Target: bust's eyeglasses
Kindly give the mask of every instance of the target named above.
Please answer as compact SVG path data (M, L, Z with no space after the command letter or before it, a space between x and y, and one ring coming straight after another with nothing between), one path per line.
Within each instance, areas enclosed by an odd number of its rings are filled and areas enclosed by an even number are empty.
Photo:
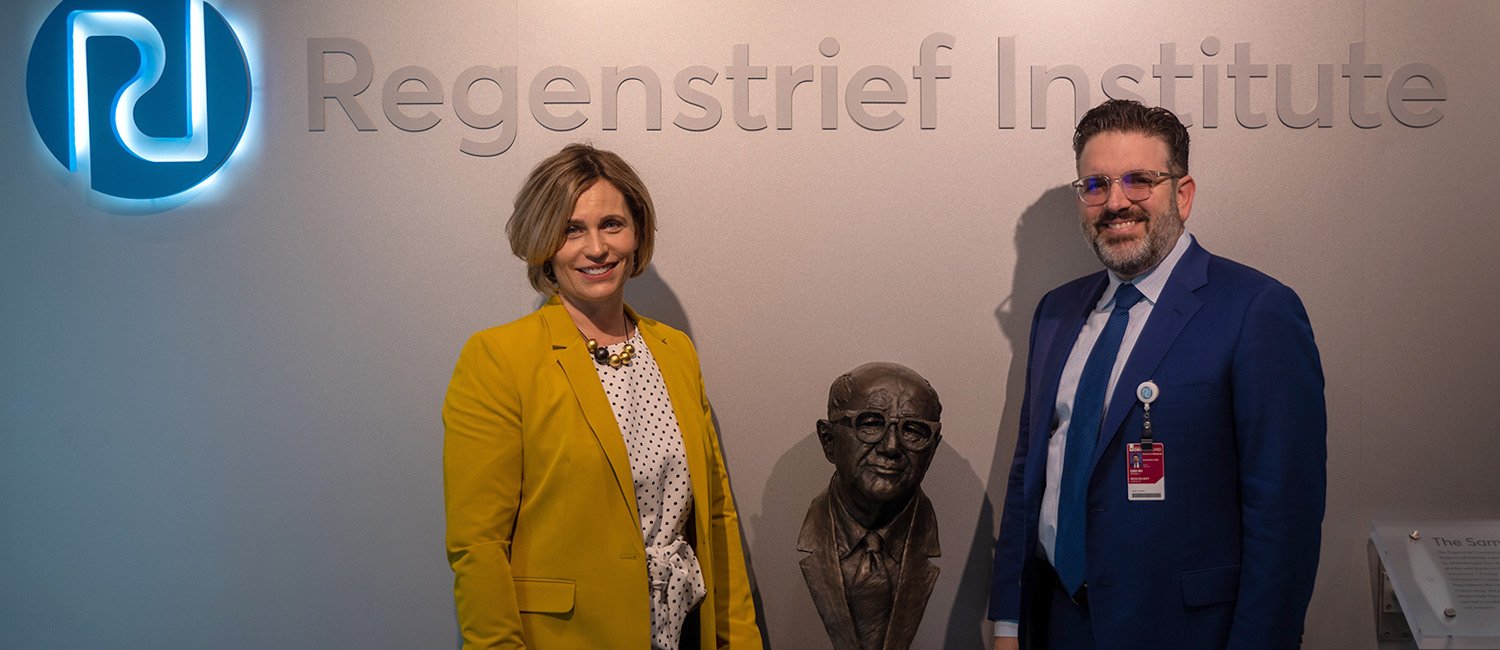
M868 444L877 444L882 441L891 427L895 427L898 441L903 448L915 452L926 451L936 440L941 428L941 423L914 417L898 418L888 418L883 412L871 410L845 411L833 420L836 422L848 420L857 438L862 442Z
M1116 178L1101 174L1082 177L1072 182L1071 186L1075 189L1079 198L1085 205L1092 206L1104 205L1108 200L1109 190L1111 182L1118 182L1126 198L1133 202L1147 200L1156 185L1168 179L1180 179L1183 175L1151 170L1134 170L1127 172Z

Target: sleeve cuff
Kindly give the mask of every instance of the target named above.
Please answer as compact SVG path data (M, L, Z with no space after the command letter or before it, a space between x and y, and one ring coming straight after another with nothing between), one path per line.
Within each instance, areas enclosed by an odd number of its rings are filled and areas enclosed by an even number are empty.
M993 622L993 636L998 637L1018 637L1018 621L1008 620L997 620Z

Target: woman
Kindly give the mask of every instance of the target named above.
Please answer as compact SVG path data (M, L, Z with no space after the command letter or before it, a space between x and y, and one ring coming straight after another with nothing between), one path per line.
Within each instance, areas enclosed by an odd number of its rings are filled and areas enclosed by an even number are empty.
M455 600L465 648L528 647L606 648L761 647L737 519L694 348L683 333L637 314L623 302L623 285L647 266L653 249L654 208L640 177L616 154L575 143L537 165L519 193L506 230L512 251L527 263L531 285L551 298L537 311L514 322L475 334L462 349L444 404L445 441L444 458L448 557L455 573Z

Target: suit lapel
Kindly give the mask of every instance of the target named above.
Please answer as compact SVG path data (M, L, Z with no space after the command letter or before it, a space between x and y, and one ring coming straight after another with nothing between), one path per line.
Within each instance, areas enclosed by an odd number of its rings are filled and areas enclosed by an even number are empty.
M701 385L695 373L697 369L686 356L686 351L675 349L666 338L662 325L652 320L640 317L627 306L627 313L637 324L642 336L658 366L681 433L696 505L697 512L704 512L710 497L708 462L704 437L709 434L703 429L704 415L701 411ZM699 539L705 539L711 523L708 516L699 516L694 518L699 529Z
M887 627L884 647L888 649L903 649L911 646L940 570L929 558L941 556L936 519L930 502L919 490L914 510L908 540L904 550L898 582L899 590L894 596L891 615ZM895 637L900 632L901 638Z
M633 476L625 443L592 359L586 351L583 338L558 299L554 296L542 310L551 342L554 357L563 371L591 429L610 465L633 520L639 521Z
M797 550L810 553L799 563L817 609L835 648L858 648L859 644L843 587L843 578L833 539L834 522L829 491L825 490L811 503L798 538Z
M1151 378L1165 354L1202 304L1194 292L1207 283L1208 253L1193 241L1185 252L1165 284L1161 294L1124 367L1110 399L1110 407L1106 413L1101 435L1091 466L1095 467L1114 438L1118 436L1124 421L1136 402L1134 394L1138 385Z
M1087 318L1108 284L1107 276L1101 272L1092 282L1084 283L1077 293L1067 299L1072 303L1063 309L1063 316L1053 323L1044 323L1043 327L1055 324L1055 328L1050 332L1038 332L1038 348L1048 350L1039 393L1040 400L1032 403L1035 408L1031 411L1033 422L1037 421L1037 415L1042 415L1045 426L1039 428L1044 437L1050 432L1052 415L1055 410L1060 377L1070 353Z
M1027 452L1038 460L1033 471L1028 471L1028 496L1033 497L1033 503L1040 503L1045 472L1040 469L1045 463L1058 395L1060 378L1069 355L1088 316L1108 285L1107 277L1102 271L1090 282L1084 283L1074 295L1060 297L1070 303L1061 310L1062 316L1053 321L1040 323L1038 327L1036 347L1046 352L1045 364L1029 408L1031 440Z

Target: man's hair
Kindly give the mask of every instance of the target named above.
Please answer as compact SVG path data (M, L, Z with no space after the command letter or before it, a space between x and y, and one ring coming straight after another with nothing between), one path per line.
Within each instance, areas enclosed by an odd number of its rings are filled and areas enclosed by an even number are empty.
M926 379L914 371L898 364L878 362L864 364L838 377L830 387L828 401L828 412L831 419L835 414L846 410L856 397L857 379L862 379L877 372L883 372L893 374L924 388L931 401L935 419L940 419L942 407L937 393Z
M1079 160L1086 144L1093 136L1106 132L1136 133L1161 139L1167 145L1169 172L1185 176L1189 169L1189 137L1186 129L1179 119L1169 110L1159 107L1148 107L1135 100L1113 99L1096 106L1087 112L1077 126L1073 141L1075 161Z
M631 263L631 278L639 275L650 262L654 246L655 214L651 198L643 182L634 170L616 154L587 144L574 143L542 161L533 169L514 201L514 210L506 225L506 233L512 252L527 264L529 282L538 292L549 295L557 292L556 274L548 272L548 262L564 244L566 226L580 196L600 180L608 181L623 195L636 231L637 247Z

